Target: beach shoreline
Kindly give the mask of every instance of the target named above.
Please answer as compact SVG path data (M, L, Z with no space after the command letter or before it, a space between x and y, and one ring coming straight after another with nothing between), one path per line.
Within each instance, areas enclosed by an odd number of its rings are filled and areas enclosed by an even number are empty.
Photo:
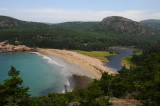
M37 48L37 50L40 54L45 55L52 55L62 59L69 63L74 64L80 67L81 68L85 69L87 71L93 75L91 75L81 72L84 74L80 74L75 71L75 72L72 73L75 74L82 76L86 76L89 77L93 79L99 79L101 76L103 72L108 72L110 74L114 74L114 72L110 71L109 68L108 68L103 65L104 63L99 59L94 58L89 56L83 55L79 53L72 51L67 50L51 49L47 49Z

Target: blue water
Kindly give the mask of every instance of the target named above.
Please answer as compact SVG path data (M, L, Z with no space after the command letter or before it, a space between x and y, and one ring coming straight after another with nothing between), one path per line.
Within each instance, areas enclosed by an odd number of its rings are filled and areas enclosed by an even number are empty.
M106 66L109 68L110 68L110 70L114 71L112 72L117 72L119 70L123 67L121 64L121 60L122 62L121 58L124 57L133 55L133 50L131 49L124 49L120 48L116 48L113 50L119 54L115 55L106 57L109 59L109 63L108 61L105 65Z
M71 90L73 89L73 85L72 88L69 83L70 83L72 77L70 74L66 74L64 75L62 71L64 71L65 67L64 68L63 64L59 63L56 61L54 61L54 57L50 58L50 57L45 56L35 53L28 53L22 52L24 53L16 52L12 53L12 52L10 53L0 53L0 83L3 83L3 79L4 80L8 78L8 70L9 70L11 65L15 67L18 70L20 70L20 74L19 76L23 78L23 86L28 87L30 88L28 93L32 95L30 96L37 96L46 95L50 92L54 91L55 92L61 93L64 92L64 85L67 85L69 90Z

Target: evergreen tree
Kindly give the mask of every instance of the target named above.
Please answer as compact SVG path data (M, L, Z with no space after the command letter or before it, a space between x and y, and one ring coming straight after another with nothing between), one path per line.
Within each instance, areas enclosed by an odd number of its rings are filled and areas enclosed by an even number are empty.
M27 93L29 88L27 86L26 88L22 86L21 86L23 82L23 79L17 76L20 74L20 71L17 71L12 65L11 68L8 73L8 75L12 78L10 78L6 80L4 80L4 84L2 85L0 85L0 96L1 94L0 100L1 104L11 104L9 105L13 104L11 105L16 104L20 104L25 101L26 98L30 96Z

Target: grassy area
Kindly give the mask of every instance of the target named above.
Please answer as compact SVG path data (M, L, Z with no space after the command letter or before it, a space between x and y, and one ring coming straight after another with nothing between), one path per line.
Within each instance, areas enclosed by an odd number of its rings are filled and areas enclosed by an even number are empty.
M97 58L104 61L108 61L109 60L105 57L108 56L116 55L116 53L114 53L112 54L107 51L90 51L92 52L86 51L76 50L72 50L74 51L84 55L90 56L96 58Z
M136 65L134 64L133 64L131 60L132 58L132 56L125 56L127 57L123 57L122 60L121 64L127 66L125 67L130 67ZM142 51L138 50L136 50L135 55L141 55L142 53Z
M121 65L122 64L124 66L129 67L134 64L131 62L132 56L127 56L120 59L122 59Z
M138 51L134 54L137 55L142 55L142 51Z

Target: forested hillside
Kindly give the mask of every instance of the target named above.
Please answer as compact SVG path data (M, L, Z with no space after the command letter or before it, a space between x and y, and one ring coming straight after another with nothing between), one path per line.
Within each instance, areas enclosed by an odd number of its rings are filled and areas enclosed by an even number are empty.
M160 32L160 20L152 19L148 19L150 20L144 20L139 22L144 25L154 31L159 32Z
M113 46L132 46L138 48L142 48L147 47L151 45L156 42L160 38L157 34L155 35L149 35L151 36L143 35L143 36L135 34L136 33L128 34L123 32L117 32L113 30L106 33L102 32L96 30L97 26L101 23L97 22L69 22L65 23L55 24L48 25L40 23L36 23L20 21L19 20L8 17L0 17L2 18L0 22L1 23L0 36L0 41L3 41L8 40L9 43L19 45L19 44L26 45L32 47L54 48L61 49L75 49L92 51L93 50L108 50L108 47ZM3 22L5 22L8 24L3 24ZM3 21L5 20L11 20L9 21ZM6 25L9 27L4 26L2 25Z
M49 25L42 23L32 22L22 21L11 17L5 16L0 16L0 29L13 28L35 28L46 27Z

